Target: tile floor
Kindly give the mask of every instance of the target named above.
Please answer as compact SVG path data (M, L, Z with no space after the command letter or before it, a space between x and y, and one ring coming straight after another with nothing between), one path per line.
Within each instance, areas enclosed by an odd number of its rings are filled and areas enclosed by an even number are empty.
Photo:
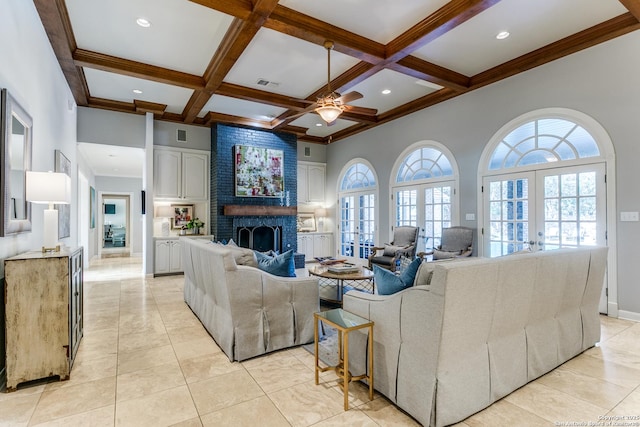
M351 410L343 412L342 396L332 371L323 374L321 386L314 385L313 356L301 348L289 349L239 363L230 363L185 304L182 297L182 275L145 279L140 274L140 258L108 258L94 262L85 273L85 299L84 336L69 381L36 385L10 393L0 393L0 426L290 426L413 426L418 424L379 394L369 403L366 386L352 385ZM584 425L605 415L640 416L640 323L602 317L602 343L459 424L463 427L488 426L557 426L564 421Z

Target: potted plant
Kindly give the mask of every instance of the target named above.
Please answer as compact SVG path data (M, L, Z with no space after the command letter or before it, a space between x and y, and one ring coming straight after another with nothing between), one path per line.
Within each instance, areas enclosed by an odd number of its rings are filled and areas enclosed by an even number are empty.
M199 229L204 226L204 222L203 222L198 218L194 218L187 222L186 226L188 230L190 230L191 235L192 234L199 234Z

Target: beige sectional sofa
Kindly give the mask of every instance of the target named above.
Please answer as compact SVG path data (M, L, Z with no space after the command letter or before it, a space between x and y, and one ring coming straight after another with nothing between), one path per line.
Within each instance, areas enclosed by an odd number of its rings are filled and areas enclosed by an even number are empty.
M195 239L181 238L184 273L184 299L220 347L231 361L239 361L276 350L306 343L313 341L313 313L319 311L318 280L310 277L289 278L274 276L251 265L238 265L237 261L253 265L254 258L244 250Z
M424 425L441 426L459 422L594 345L601 338L598 305L605 273L607 248L569 249L507 256L493 259L480 258L422 264L416 277L415 286L390 296L371 295L352 291L344 296L344 309L374 321L374 387ZM356 376L366 369L366 341L363 334L352 334L350 341L350 371Z

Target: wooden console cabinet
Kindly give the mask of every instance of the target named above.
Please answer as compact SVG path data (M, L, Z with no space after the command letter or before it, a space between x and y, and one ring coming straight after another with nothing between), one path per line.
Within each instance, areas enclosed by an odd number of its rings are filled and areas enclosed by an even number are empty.
M43 253L39 251L27 252L4 260L6 293L5 298L7 391L15 391L18 385L25 382L58 375L61 381L68 379L83 332L83 269L82 248L78 248L59 252Z

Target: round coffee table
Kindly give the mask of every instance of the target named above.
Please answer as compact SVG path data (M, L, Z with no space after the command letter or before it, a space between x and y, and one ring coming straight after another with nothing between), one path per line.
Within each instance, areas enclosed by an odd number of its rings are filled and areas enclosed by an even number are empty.
M342 304L342 297L344 292L353 289L370 293L375 293L375 289L374 276L372 271L360 266L356 272L337 273L328 270L329 266L319 265L309 268L308 272L312 276L319 277L320 299L335 304Z

